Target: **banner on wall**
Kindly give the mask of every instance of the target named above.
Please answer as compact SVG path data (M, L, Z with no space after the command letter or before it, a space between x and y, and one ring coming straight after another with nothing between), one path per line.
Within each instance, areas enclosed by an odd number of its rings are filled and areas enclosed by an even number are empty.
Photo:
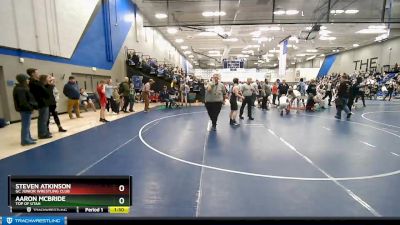
M137 89L142 89L143 83L142 84L143 76L132 76L132 80L134 88Z
M288 41L287 39L286 39L279 44L280 48L279 55L279 70L278 75L279 73L279 78L281 78L285 77L286 73L286 64L288 48L287 49Z

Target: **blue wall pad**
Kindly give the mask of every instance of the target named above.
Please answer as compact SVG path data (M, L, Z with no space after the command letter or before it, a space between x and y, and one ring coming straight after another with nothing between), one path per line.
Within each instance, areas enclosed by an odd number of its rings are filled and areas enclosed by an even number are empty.
M323 63L321 67L317 76L317 78L320 78L328 74L328 73L336 59L336 55L337 57L336 53L335 55L330 55L326 57L325 58Z
M87 29L77 46L73 54L70 59L61 57L48 55L3 47L0 47L0 54L9 55L20 57L29 58L60 63L70 64L88 67L95 67L108 70L112 69L112 67L134 21L126 18L131 18L126 15L134 15L136 5L131 0L116 0L118 1L101 0L102 7L94 11L95 15L91 24L89 24Z

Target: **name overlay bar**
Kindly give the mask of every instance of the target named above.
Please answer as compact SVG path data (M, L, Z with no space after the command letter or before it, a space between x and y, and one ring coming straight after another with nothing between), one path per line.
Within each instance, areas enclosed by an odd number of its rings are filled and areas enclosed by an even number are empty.
M42 224L61 225L66 225L67 223L67 218L65 217L47 216L43 216L27 217L23 216L19 217L20 216L16 217L0 217L2 218L1 223L1 225L35 225L39 224L44 225Z
M47 212L63 212L76 211L76 207L88 207L99 208L113 206L127 207L131 206L132 201L131 192L131 176L85 176L67 176L63 177L37 176L33 177L9 176L9 199L8 204L13 213L22 210L38 210L36 212L48 210Z

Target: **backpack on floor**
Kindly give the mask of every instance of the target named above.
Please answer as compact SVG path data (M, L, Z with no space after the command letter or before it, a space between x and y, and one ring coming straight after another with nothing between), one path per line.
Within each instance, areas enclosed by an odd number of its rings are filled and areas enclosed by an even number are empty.
M0 119L0 128L2 128L6 126L7 124L8 126L8 124L5 119L1 118Z

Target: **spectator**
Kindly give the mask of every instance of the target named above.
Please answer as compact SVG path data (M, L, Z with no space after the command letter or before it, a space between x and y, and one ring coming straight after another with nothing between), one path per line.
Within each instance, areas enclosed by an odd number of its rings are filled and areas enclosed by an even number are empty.
M305 94L306 96L306 86L304 82L304 79L302 78L300 78L300 82L297 85L297 91L299 91L301 95L301 99L303 104L304 107L305 105L304 99L306 98Z
M106 108L109 113L111 107L111 112L115 113L117 112L114 99L113 98L113 90L115 89L113 85L112 84L112 79L108 79L106 86L105 84L105 89L106 93L107 103Z
M105 93L105 81L103 80L101 80L98 85L97 87L97 91L99 96L100 110L100 122L109 122L109 121L105 119L105 108L107 103L107 99Z
M274 82L273 86L272 87L272 93L273 97L272 104L275 105L276 105L276 98L278 94L278 86L277 82Z
M165 102L166 104L166 108L172 108L172 101L169 96L169 92L168 91L167 86L164 86L162 91L160 93L160 98L161 102Z
M123 82L119 85L119 94L123 97L123 101L124 103L122 109L122 111L126 113L128 112L127 109L129 102L130 87L129 86L129 78L127 77L125 77Z
M65 84L64 87L63 91L64 95L68 98L67 111L69 115L70 119L73 119L72 110L73 107L77 118L82 118L80 115L79 102L80 96L79 87L75 80L76 79L72 76L70 76L69 79L68 83Z
M38 120L38 138L41 139L45 139L50 138L52 137L47 128L47 123L49 116L49 106L48 108L49 103L50 95L49 93L42 82L40 82L39 77L40 79L39 74L37 69L32 69L32 68L27 70L28 75L32 78L30 78L29 87L30 91L38 104L38 109L39 113Z
M119 114L120 110L120 106L121 98L118 92L118 89L117 88L113 90L112 98L114 102L115 106L115 114Z
M271 93L271 86L269 84L267 79L265 79L265 82L262 82L261 90L262 100L262 109L265 110L269 110L268 107L268 99Z
M80 88L80 100L82 107L83 105L86 112L88 111L88 108L92 108L94 112L96 112L96 108L92 100L93 99L90 99L88 94L87 93L84 88Z
M32 138L30 131L30 127L31 121L32 111L38 107L37 103L35 99L31 93L30 93L27 80L30 78L24 74L17 74L16 78L18 82L13 90L13 98L14 102L15 110L20 113L21 119L21 146L36 144L37 140Z
M143 87L142 95L144 100L145 104L144 112L149 112L149 98L151 91L152 93L151 86L151 85L155 83L153 79L149 79L149 80Z
M308 97L306 105L306 111L313 111L315 103L314 98L317 94L317 91L316 80L312 79L306 91L308 95Z
M238 78L234 78L233 81L233 86L230 95L230 99L229 99L231 107L231 111L229 115L230 117L230 125L237 126L241 125L239 124L238 124L236 120L238 108L237 100L243 101L245 98L241 93L238 85L239 83L239 82Z
M283 94L287 95L288 93L289 86L288 85L286 82L286 80L282 80L282 83L278 86L279 94L278 98L280 98L282 94Z
M136 93L135 90L133 83L130 83L129 85L130 87L129 92L130 90L129 95L129 112L135 112L135 110L133 108L134 106Z
M55 85L55 78L51 76L47 76L47 78L48 80L46 85L45 86L50 94L49 109L49 111L52 116L53 116L54 120L58 127L59 132L65 132L68 130L63 129L61 125L60 118L59 120L57 109L57 105L59 98L59 94L58 90ZM47 128L49 129L50 118L50 114L49 117L49 118L47 122Z
M243 115L244 109L246 106L247 103L248 115L249 120L254 120L253 116L252 115L252 107L254 103L255 99L254 100L254 95L256 92L256 88L253 84L252 86L252 78L247 78L247 83L242 85L241 88L241 92L244 97L245 97L243 101L242 100L242 105L239 112L239 118L243 120L244 119Z

